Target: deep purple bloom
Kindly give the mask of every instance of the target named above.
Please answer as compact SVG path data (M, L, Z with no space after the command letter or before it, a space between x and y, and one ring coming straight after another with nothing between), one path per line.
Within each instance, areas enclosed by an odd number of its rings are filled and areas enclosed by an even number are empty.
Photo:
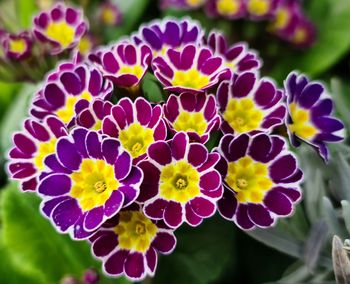
M121 208L129 205L134 202L139 193L139 187L143 177L143 173L139 168L132 165L132 158L121 146L118 140L108 137L103 137L97 132L78 127L67 137L62 137L57 143L56 154L46 158L45 163L49 170L41 180L38 186L38 192L43 198L41 209L44 215L50 219L59 232L68 233L75 239L83 239L88 237L107 220L119 212Z
M256 20L270 19L275 15L277 7L281 1L282 0L245 0L247 1L246 6L248 14L251 19Z
M190 10L197 9L201 7L205 4L206 0L160 0L160 8L163 9L174 8L182 10Z
M118 26L122 21L122 15L121 11L117 5L111 1L106 1L101 4L99 10L99 19L104 25L109 26Z
M316 36L316 30L314 25L310 20L305 17L305 15L300 14L298 20L292 33L291 34L289 41L296 46L302 48L310 47L315 42Z
M125 276L132 281L139 281L143 279L147 276L154 276L158 260L158 253L165 254L170 254L174 249L176 245L176 239L172 231L165 226L146 217L141 211L136 208L138 206L132 206L121 211L113 218L107 221L90 239L92 243L92 251L95 256L103 261L103 271L110 276Z
M181 48L188 44L199 44L204 34L200 24L190 19L185 18L180 20L178 19L166 18L162 20L157 20L153 21L146 25L142 25L137 33L132 36L133 40L138 44L143 43L148 45L152 50L155 55L165 54L168 49L171 48L176 49Z
M2 46L4 50L5 56L10 59L17 60L21 60L26 58L31 54L32 46L32 39L29 33L27 32L23 32L19 34L12 34L6 33L2 36L0 41Z
M100 59L100 68L104 76L114 82L118 87L129 88L137 87L140 83L146 73L152 58L152 53L150 49L147 45L140 45L138 46L134 44L126 42L122 42L113 46L109 49L103 50L97 55Z
M209 16L216 17L220 16L223 17L230 19L236 19L241 18L245 16L247 12L246 9L246 0L207 0L205 8L206 8L206 12Z
M20 180L22 190L27 191L25 190L35 191L37 188L38 179L45 167L44 162L45 158L55 152L58 138L68 135L68 132L64 124L54 116L48 116L41 122L31 119L24 120L24 130L18 132L13 135L13 141L14 147L10 150L8 156L9 158L8 171L12 179Z
M228 47L227 39L222 33L214 31L209 34L207 41L208 46L212 49L214 55L218 55L223 57L225 61L225 65L234 73L240 73L246 71L254 71L259 69L262 65L261 59L258 56L255 51L250 50L245 43L238 43Z
M154 59L152 64L155 76L159 79L164 86L166 90L177 92L189 92L194 93L203 92L219 83L222 80L230 77L231 73L224 63L224 60L218 56L214 56L211 50L205 47L200 47L190 44L179 50L177 49L168 49L165 55L160 55Z
M332 117L333 107L333 102L331 98L327 93L323 84L319 82L311 81L304 75L300 75L294 72L292 72L285 81L285 86L287 98L287 103L289 115L287 122L287 126L291 142L295 146L300 146L300 139L315 147L323 159L328 160L329 152L326 143L332 143L344 140L344 124L339 119Z
M70 126L74 125L76 115L80 113L80 111L88 107L95 98L105 99L109 97L113 89L113 85L109 80L103 79L102 74L94 67L84 64L62 63L54 72L49 75L43 87L38 92L33 102L33 106L31 110L32 115L40 119L51 114L55 115L63 121L66 125Z
M163 220L170 228L178 228L184 221L193 226L197 226L201 223L203 219L212 216L216 210L216 202L222 195L222 190L221 176L214 168L219 159L218 153L209 153L205 146L199 143L190 143L189 138L185 133L181 132L176 134L172 140L168 141L159 141L152 144L148 150L148 159L140 162L138 165L144 171L144 179L140 191L139 202L144 203L144 211L145 215L154 220Z
M286 112L286 108L283 101L283 92L277 89L274 82L266 78L258 79L258 74L251 72L245 72L235 76L229 81L225 81L220 84L217 93L217 101L218 101L223 120L221 128L224 133L255 133L258 131L269 132L275 127L284 123Z
M166 139L167 131L164 120L162 118L162 108L160 105L152 106L147 100L142 97L138 97L133 103L129 98L124 98L119 101L117 105L114 105L111 111L111 115L105 118L103 122L102 129L103 133L113 137L118 138L122 145L130 154L134 159L134 164L145 158L149 145L155 141Z
M84 20L82 11L78 9L68 6L61 2L55 5L48 11L44 11L42 12L34 18L33 29L34 34L42 43L49 43L52 47L51 54L57 54L65 50L73 48L78 44L80 39L85 33L89 25Z
M186 132L189 136L191 141L195 141L205 143L208 141L211 132L215 131L219 128L221 121L216 104L216 100L214 95L207 95L203 93L196 94L186 93L182 93L179 97L173 94L169 97L164 107L164 115L170 129L174 132Z
M296 158L287 148L286 141L278 136L262 134L259 134L252 137L246 134L242 134L234 138L233 134L227 134L221 139L218 151L222 156L217 168L222 175L225 190L223 196L218 202L218 209L221 215L226 219L234 221L236 225L245 230L252 229L256 227L266 228L274 225L277 218L291 215L293 211L293 204L301 198L300 185L302 178L302 171L299 169Z

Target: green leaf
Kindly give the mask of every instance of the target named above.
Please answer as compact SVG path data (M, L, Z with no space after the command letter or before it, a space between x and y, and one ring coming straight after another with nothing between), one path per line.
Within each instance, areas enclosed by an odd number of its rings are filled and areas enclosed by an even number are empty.
M312 76L316 76L327 70L344 56L350 47L350 31L349 27L350 23L350 1L346 0L340 0L336 1L332 0L312 0L309 6L310 10L310 14L316 16L313 20L315 23L318 31L316 44L312 47L304 51L294 51L284 55L270 74L278 80L283 80L289 72L296 69L307 73Z
M338 218L338 215L329 198L325 196L323 198L323 214L326 222L330 229L331 234L336 234L340 236L345 238L347 235L346 229L344 227L340 222Z
M24 29L24 28L28 28L31 26L32 22L32 18L34 15L38 10L38 8L34 0L24 0L26 1L20 0L15 0L14 2L16 11L16 15L17 15L20 26Z
M156 277L153 283L158 284L193 283L200 284L211 283L220 277L222 273L228 269L229 264L231 269L235 266L231 265L234 258L234 228L233 224L228 222L217 216L216 217L206 220L199 227L195 228L184 226L175 232L178 239L177 247L171 255L167 256L162 256L156 273Z
M151 102L160 102L164 100L163 97L163 91L161 86L160 86L158 81L155 77L155 76L150 73L147 73L143 79L142 84L142 90L146 98Z
M91 255L89 246L86 241L73 241L66 235L59 234L53 227L48 220L43 217L39 212L39 198L32 193L22 193L16 188L15 184L12 184L4 190L2 195L1 204L3 223L3 236L4 244L10 253L17 268L26 273L31 272L36 278L37 283L57 283L67 274L80 277L85 269L92 267L97 269L102 265L95 261ZM117 279L111 280L107 278L103 278L101 283L126 283L124 279Z
M333 246L332 253L334 272L336 280L338 284L349 284L350 282L350 262L346 252L343 247L342 241L341 240L338 236L334 236L333 241Z

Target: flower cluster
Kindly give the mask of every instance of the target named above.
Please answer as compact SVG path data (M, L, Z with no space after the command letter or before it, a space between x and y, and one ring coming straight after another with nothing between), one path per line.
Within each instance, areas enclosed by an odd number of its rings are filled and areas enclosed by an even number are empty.
M285 89L279 89L273 80L259 75L261 60L244 44L228 45L223 35L213 31L207 38L199 24L188 19L164 19L143 26L129 38L98 50L83 60L63 62L47 75L42 85L33 98L29 118L25 120L23 130L13 135L13 147L9 153L8 173L12 178L20 181L22 189L33 191L41 197L41 212L62 233L67 233L74 239L87 239L91 245L93 255L102 261L104 273L111 276L123 275L135 282L155 274L159 254L170 254L177 244L174 232L185 223L195 227L217 212L243 230L271 227L280 218L291 215L295 204L301 197L302 173L295 154L290 151L286 140L276 128L287 128L293 145L305 141L318 149L321 157L328 158L326 143L343 140L343 123L332 116L332 102L321 83L309 81L305 76L292 73L285 82ZM49 37L53 29L70 35L71 27L79 27L80 15L71 10L56 7L50 14L44 13L36 18L42 38L50 38L50 43L58 47L74 45L74 37ZM163 102L148 102L143 83L148 75L163 89Z
M190 10L197 9L203 7L207 16L216 18L220 17L232 20L237 19L246 18L255 21L269 21L268 30L276 35L283 40L287 41L297 47L308 47L314 43L316 34L314 25L305 15L302 10L301 1L297 0L195 0L160 0L160 5L162 9L167 9L172 7L177 9Z

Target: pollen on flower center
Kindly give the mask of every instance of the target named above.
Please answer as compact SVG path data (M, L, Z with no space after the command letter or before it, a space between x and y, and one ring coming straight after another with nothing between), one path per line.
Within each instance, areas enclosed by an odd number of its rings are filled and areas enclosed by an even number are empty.
M138 65L131 66L127 65L123 65L118 71L117 74L119 75L126 74L130 74L135 75L138 79L142 79L141 78L143 74L143 70L142 66Z
M273 28L277 30L282 29L286 27L288 23L290 18L290 14L288 10L285 8L281 8L283 9L278 10L276 14L276 19L273 24Z
M223 15L225 15L236 14L238 11L240 7L240 2L236 0L219 0L217 3L217 8L219 13Z
M104 192L107 188L107 186L105 182L103 181L99 181L97 182L96 182L94 186L96 191L96 192L100 193Z
M146 227L144 223L140 222L139 221L136 225L135 231L137 235L144 235L146 232Z
M9 41L9 51L16 53L23 54L21 53L25 52L27 45L26 46L26 41L23 39L18 39L14 40L14 39Z
M178 179L177 179L176 183L176 187L180 190L185 189L187 186L187 182L184 178L180 178Z
M75 32L74 28L68 25L67 23L63 22L59 22L57 23L53 22L48 25L46 32L47 36L53 40L57 41L61 46L65 47L69 46L74 40Z
M265 0L250 0L248 4L248 11L252 14L259 15L257 16L263 15L267 13L269 9L269 2Z
M238 178L236 183L237 187L241 189L247 188L248 184L247 180L242 178Z
M136 142L132 147L132 152L135 153L139 153L142 148L142 144L138 142Z

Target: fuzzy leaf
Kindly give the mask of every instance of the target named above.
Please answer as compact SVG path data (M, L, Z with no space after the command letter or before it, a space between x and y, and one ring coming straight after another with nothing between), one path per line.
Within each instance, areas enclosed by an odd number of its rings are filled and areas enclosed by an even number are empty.
M328 226L329 226L331 234L336 234L343 237L346 237L347 235L345 228L341 225L337 217L337 214L329 198L324 196L323 199L323 215Z
M334 236L333 239L333 244L332 253L334 272L337 283L338 284L349 284L350 282L350 262L346 252L343 247L342 241L341 240L338 236Z

